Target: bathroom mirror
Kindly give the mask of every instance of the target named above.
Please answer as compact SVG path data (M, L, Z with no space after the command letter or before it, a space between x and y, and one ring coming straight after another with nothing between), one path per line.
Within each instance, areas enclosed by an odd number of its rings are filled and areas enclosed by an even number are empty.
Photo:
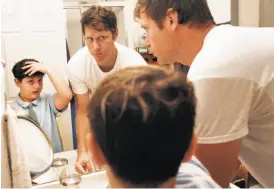
M24 150L27 162L28 168L29 168L32 180L33 180L41 175L50 169L52 165L53 157L53 150L52 145L46 135L37 123L28 117L26 116L18 116L18 124L20 131L20 136L22 147Z

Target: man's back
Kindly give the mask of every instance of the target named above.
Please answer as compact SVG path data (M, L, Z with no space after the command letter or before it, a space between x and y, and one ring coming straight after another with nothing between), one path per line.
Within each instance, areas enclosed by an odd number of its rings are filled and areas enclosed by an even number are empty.
M267 187L274 187L274 182L273 178L274 166L273 162L274 156L274 55L274 28L245 28L228 26L224 25L212 29L208 34L204 42L203 48L195 58L188 75L189 79L193 81L198 101L197 128L200 135L199 143L220 143L227 142L243 138L241 148L240 157L243 163L251 173L260 183ZM198 102L205 97L203 102Z

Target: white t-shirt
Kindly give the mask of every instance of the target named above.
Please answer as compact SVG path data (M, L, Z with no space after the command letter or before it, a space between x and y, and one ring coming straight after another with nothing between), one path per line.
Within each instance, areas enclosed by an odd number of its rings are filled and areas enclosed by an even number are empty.
M113 72L119 69L132 66L137 66L146 65L146 62L140 54L134 50L122 45L115 43L118 53L116 62L113 69L109 72L103 72L99 67L94 58L90 53L86 46L77 51L75 55L71 58L68 64L69 75L69 79L72 89L75 94L83 94L88 92L91 96L97 86L103 79L105 75Z
M222 26L214 27L205 38L203 46L201 50L195 58L188 73L188 78L193 82L198 101L197 108L196 128L199 135L199 143L204 144L210 144L227 142L243 138L242 142L240 155L240 159L250 172L260 183L266 187L274 187L274 28L254 28L234 27L227 24Z

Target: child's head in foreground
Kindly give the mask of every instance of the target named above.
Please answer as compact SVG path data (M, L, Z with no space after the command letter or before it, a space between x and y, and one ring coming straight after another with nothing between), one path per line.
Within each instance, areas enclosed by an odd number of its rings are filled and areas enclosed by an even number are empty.
M30 76L24 73L28 71L28 69L24 69L25 65L26 67L29 62L34 62L39 63L37 60L33 59L25 59L18 61L13 67L12 72L14 76L14 81L16 85L20 90L20 96L22 100L26 101L31 102L38 98L43 88L43 79L44 73L38 72L36 72Z
M196 141L196 137L194 133L195 106L196 101L192 84L188 81L182 73L170 70L147 66L141 67L133 67L120 70L106 77L96 90L91 100L89 107L89 116L91 128L95 141L91 145L91 149L97 163L104 166L111 187L125 187L129 188L134 187L171 187L175 186L177 172L180 165L183 161L187 161L192 157Z

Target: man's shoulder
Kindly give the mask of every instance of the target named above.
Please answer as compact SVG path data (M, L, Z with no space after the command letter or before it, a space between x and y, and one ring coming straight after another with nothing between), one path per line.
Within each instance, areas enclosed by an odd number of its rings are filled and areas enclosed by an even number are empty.
M274 58L268 57L265 55L268 54L257 49L257 54L251 51L242 49L236 50L231 47L222 47L226 45L220 45L218 50L218 47L210 48L208 46L200 51L195 58L190 67L188 74L188 78L192 81L216 79L223 83L232 81L248 81L251 83L256 83L263 86L266 84L262 82L262 77L268 77L268 80L264 80L267 83L270 78L268 73L269 69L267 68L273 67ZM272 50L265 48L266 51L270 51L274 53L274 44ZM246 45L245 48L249 48Z
M76 63L77 65L78 66L85 64L86 61L90 59L91 56L88 50L87 46L85 46L83 47L76 52L70 59L68 63L68 66L71 67L75 65Z
M273 60L268 54L274 54L274 43L269 39L274 37L274 29L255 28L239 27L225 25L223 26L218 26L214 28L209 32L204 41L203 47L193 60L190 73L194 71L200 76L205 75L216 77L231 77L229 76L241 78L251 79L259 72L269 66L269 64L273 64ZM241 70L242 74L239 74L239 70ZM256 69L252 68L256 67Z

